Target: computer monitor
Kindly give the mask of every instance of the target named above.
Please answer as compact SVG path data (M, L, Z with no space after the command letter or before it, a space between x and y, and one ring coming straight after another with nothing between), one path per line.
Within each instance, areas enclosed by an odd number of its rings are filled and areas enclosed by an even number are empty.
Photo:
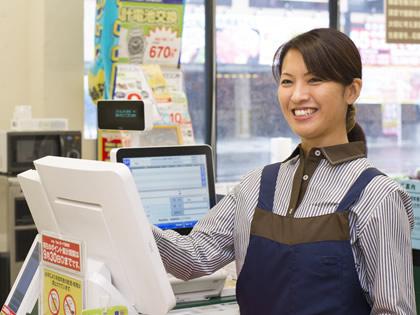
M111 153L111 161L120 162L128 166L133 176L147 216L151 223L163 229L172 229L182 234L188 234L197 221L203 217L215 203L215 191L212 152L211 147L207 145L188 145L184 146L145 147L137 148L122 148L114 149Z
M113 284L130 304L134 306L137 312L148 314L166 314L175 304L175 299L150 228L150 224L145 214L132 176L128 168L123 164L48 156L34 162L40 180L32 179L32 184L37 181L44 190L59 230L60 234L69 238L81 240L86 243L88 257L104 263L111 273Z

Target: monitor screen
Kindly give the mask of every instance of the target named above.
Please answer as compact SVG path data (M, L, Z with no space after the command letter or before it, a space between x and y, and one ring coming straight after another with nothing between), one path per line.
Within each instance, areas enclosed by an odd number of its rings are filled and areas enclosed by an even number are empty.
M192 228L196 222L210 210L209 185L205 155L181 155L179 156L130 157L123 158L122 162L129 167L132 173L144 207L147 216L151 223L163 229L173 229Z
M211 147L207 145L186 145L184 146L171 146L128 148L120 148L111 153L111 160L124 163L130 169L136 184L146 214L150 222L162 229L172 229L181 234L188 234L197 221L203 217L215 204L215 189Z

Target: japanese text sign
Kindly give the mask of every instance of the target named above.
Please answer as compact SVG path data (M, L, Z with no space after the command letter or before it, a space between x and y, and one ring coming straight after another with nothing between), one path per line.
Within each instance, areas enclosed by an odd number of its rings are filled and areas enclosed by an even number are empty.
M389 43L420 43L420 0L387 0L386 13L386 41Z
M81 258L82 252L81 253L82 247L80 242L75 242L63 240L59 238L48 235L43 234L41 240L42 251L41 252L41 258L43 262L54 266L58 266L68 271L75 272L82 272L82 262Z

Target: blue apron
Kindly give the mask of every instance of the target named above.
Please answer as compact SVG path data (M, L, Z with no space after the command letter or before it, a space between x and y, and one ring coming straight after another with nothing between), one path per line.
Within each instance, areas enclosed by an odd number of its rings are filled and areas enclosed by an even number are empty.
M336 212L311 218L297 218L277 215L273 213L274 194L280 163L265 166L262 173L259 198L252 222L250 240L244 263L237 282L236 293L241 315L281 315L285 314L296 315L338 315L342 314L357 315L370 314L371 308L367 301L359 281L350 241L348 210L359 198L366 185L376 176L383 174L374 168L365 169L338 205Z

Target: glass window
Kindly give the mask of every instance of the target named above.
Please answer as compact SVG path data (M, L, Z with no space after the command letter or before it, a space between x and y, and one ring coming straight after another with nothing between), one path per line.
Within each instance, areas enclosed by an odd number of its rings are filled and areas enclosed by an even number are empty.
M376 167L391 175L409 174L413 175L416 168L420 167L418 156L420 156L420 108L420 56L419 51L420 45L410 44L387 44L385 38L386 34L385 23L384 5L382 0L359 0L355 1L348 1L348 6L342 6L341 18L342 30L350 36L358 47L361 54L363 65L363 90L357 104L357 119L367 135L368 157Z
M292 133L282 115L277 100L277 85L271 73L272 58L277 48L293 36L316 27L329 27L328 1L251 1L232 0L230 5L218 4L216 10L217 88L217 181L237 181L248 171L287 156L299 141ZM277 141L278 137L289 138L285 141ZM283 143L279 150L274 143Z
M196 143L204 143L206 131L205 117L206 109L204 73L205 49L205 13L204 0L187 0L185 4L184 17L184 23L182 39L181 64L181 69L184 75L184 80L185 86L193 128L194 135Z

